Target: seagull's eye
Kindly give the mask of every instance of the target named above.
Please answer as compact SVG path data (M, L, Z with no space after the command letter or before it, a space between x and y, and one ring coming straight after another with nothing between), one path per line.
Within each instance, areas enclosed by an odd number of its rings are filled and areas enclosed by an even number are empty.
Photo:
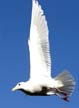
M20 86L22 84L17 84Z

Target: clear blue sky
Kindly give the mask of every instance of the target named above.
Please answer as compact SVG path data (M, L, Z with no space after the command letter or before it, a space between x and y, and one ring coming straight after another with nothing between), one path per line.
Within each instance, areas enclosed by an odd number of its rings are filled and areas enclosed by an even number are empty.
M18 91L14 92L11 91L11 88L15 86L17 82L21 81L25 81L28 80L29 76L29 59L28 42L27 44L29 34L31 13L32 1L30 0L0 0L0 108L78 108L79 106L79 86L78 88L79 82L79 0L39 0L39 1L43 8L47 19L50 33L49 39L50 38L51 53L52 59L52 76L55 76L61 72L65 69L67 69L72 73L75 78L76 82L76 87L75 91L70 99L70 103L67 103L55 96L47 97L33 97L27 96L21 92Z

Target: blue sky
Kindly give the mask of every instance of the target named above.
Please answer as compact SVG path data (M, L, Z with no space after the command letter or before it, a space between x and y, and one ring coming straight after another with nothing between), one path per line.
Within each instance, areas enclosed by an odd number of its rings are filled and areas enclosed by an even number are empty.
M13 92L12 93L11 88L16 85L16 83L20 81L24 81L28 80L29 76L29 58L28 41L30 26L31 11L32 5L32 1L30 0L0 0L0 108L51 108L78 108L79 104L79 89L78 85L79 81L79 1L77 0L39 0L39 1L43 8L45 13L48 24L50 34L49 35L51 51L52 63L52 76L55 76L61 72L65 69L68 69L73 75L76 81L76 88L71 98L69 103L67 103L55 96L47 97L35 97L27 96L21 92L17 91L18 92Z

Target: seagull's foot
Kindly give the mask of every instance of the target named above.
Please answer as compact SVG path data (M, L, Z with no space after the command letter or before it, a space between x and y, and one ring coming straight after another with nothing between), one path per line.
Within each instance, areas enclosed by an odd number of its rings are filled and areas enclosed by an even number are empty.
M68 97L63 97L62 99L68 102L69 102L69 101Z
M56 89L56 95L58 96L65 101L69 102L68 95L67 93L59 89Z
M52 91L54 91L55 95L59 96L60 98L67 102L69 102L69 98L67 97L69 97L67 93L62 90L58 88L49 88L48 91L49 91L48 94L52 94Z

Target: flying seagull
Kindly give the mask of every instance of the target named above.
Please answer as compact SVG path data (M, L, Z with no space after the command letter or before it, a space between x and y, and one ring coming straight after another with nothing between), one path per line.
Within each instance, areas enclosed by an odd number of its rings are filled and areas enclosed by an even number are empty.
M32 16L31 21L30 34L28 42L30 55L30 76L29 80L25 82L21 82L16 85L12 90L13 91L19 90L29 95L36 96L49 96L54 95L58 96L62 99L66 101L69 101L69 97L72 93L74 89L75 83L74 79L71 74L67 71L64 71L54 78L52 78L51 73L51 59L50 55L49 40L48 38L49 32L46 19L43 11L37 0L32 0Z

